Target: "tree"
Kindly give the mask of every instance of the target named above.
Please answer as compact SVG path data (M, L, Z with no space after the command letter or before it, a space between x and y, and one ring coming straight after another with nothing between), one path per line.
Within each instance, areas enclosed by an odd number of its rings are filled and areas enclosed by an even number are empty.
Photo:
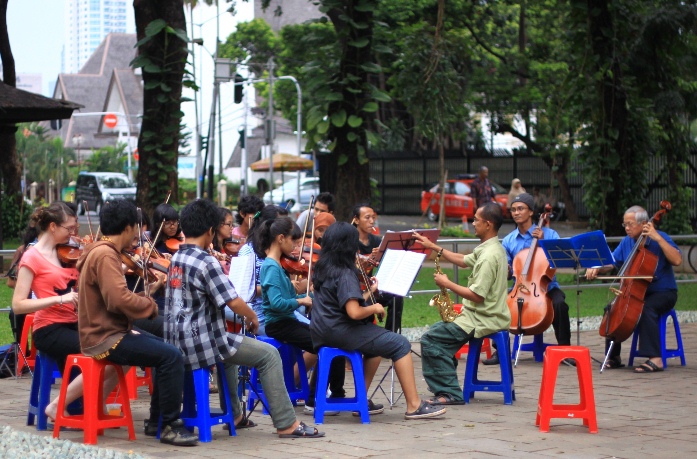
M16 125L0 125L0 158L4 158L0 162L0 167L3 189L2 191L8 196L12 196L20 194L21 190L21 166L18 159L16 149L15 139ZM8 0L0 0L0 60L3 70L3 83L12 87L16 87L16 80L15 63L11 49L7 25L7 14ZM0 244L2 239L2 229L0 226Z
M164 200L170 190L172 202L178 202L178 190L177 171L180 122L183 116L180 106L182 99L181 95L183 86L195 88L186 71L187 41L183 0L134 0L135 15L138 43L138 55L131 64L135 68L141 68L144 82L144 94L143 119L138 144L140 158L137 179L138 186L137 199L138 204L146 212L150 213L158 203Z
M95 172L99 171L104 172L119 172L123 173L126 169L127 165L127 157L125 152L126 144L121 143L116 146L109 146L103 147L94 152L87 160L87 170Z

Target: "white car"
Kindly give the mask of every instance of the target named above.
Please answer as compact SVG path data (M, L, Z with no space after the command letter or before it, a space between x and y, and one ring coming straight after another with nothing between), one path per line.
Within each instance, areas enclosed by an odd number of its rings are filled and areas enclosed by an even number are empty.
M298 179L293 179L285 182L282 186L264 194L263 198L264 204L274 204L281 205L292 199L295 202L289 212L297 212L307 208L313 195L316 197L319 193L319 177L307 177L300 179L300 194L298 199Z

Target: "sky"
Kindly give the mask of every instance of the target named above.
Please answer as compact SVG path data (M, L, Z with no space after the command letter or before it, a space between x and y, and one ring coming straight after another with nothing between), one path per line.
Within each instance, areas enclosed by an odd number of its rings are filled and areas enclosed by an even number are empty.
M17 73L38 73L42 75L43 95L51 96L58 75L61 71L61 53L65 40L64 31L66 0L9 0L7 16L8 30ZM190 29L190 16L187 8L187 32L190 37L201 37L204 41L203 48L197 47L196 65L197 83L201 89L198 94L199 98L201 120L199 124L204 135L208 129L208 119L211 107L213 62L212 54L215 49L216 28L216 17L219 17L221 41L234 31L238 22L251 20L253 16L253 2L237 2L237 13L235 17L225 11L225 2L221 1L220 16L214 6L210 7L201 2L193 12L193 33ZM238 137L237 131L239 126L243 124L243 111L240 106L225 102L232 100L234 87L231 85L221 84L223 136L223 163L226 163ZM185 115L184 122L193 134L196 125L194 102L181 104ZM131 0L127 0L127 33L135 33L135 23ZM185 92L183 96L193 99L195 94Z

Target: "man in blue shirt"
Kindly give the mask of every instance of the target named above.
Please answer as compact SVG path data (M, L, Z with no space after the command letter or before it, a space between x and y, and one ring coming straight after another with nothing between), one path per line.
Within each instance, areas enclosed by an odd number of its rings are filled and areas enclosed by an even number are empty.
M647 249L659 257L653 280L648 286L644 299L644 307L635 332L639 334L639 353L651 357L633 370L637 373L649 373L663 370L661 354L659 327L659 316L673 309L677 301L677 285L672 267L680 265L682 261L682 255L677 246L667 234L657 230L649 220L646 210L638 206L632 206L625 212L622 225L625 229L627 235L620 243L613 253L615 265L610 265L599 268L591 268L586 271L586 279L593 279L600 273L610 272L615 267L620 268L629 257L637 240L642 234L648 237ZM616 342L606 364L606 368L618 368L624 366L621 362L620 354L621 344Z
M519 252L531 246L533 238L542 239L559 239L558 233L548 227L539 228L532 219L534 213L535 203L533 196L527 193L523 193L515 197L513 201L509 203L513 219L517 226L514 230L503 239L502 243L507 255L510 272L514 259ZM565 295L554 277L548 285L546 295L552 302L554 313L553 326L558 345L570 345L571 335L569 317L569 308L565 301ZM496 354L482 362L487 365L498 364L498 355Z

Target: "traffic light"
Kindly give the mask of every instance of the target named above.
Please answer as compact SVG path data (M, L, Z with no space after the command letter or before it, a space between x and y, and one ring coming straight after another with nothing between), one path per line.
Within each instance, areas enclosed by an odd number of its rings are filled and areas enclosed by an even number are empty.
M239 129L238 128L239 137L240 135L239 139L240 147L244 149L245 148L246 148L245 142L246 138L245 133L245 128L243 127Z
M208 138L205 136L199 136L199 140L200 150L201 151L207 150L208 142Z
M244 86L243 84L245 80L242 76L236 73L234 79L235 84L234 89L234 104L238 104L242 102L244 95Z

